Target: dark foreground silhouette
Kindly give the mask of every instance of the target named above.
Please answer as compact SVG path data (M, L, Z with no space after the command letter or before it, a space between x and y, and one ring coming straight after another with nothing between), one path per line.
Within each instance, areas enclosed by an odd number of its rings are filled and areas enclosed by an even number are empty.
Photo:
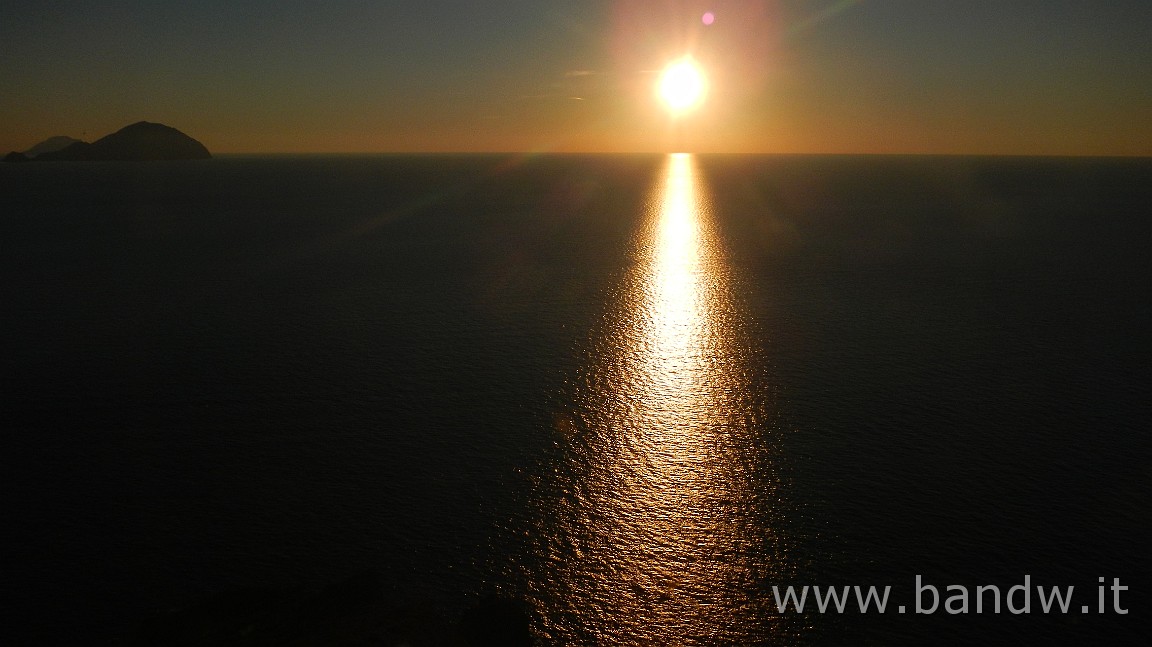
M70 138L54 137L22 153L18 152L9 153L3 160L10 162L38 161L136 161L208 159L212 156L203 144L174 128L161 124L142 121L123 128L92 143L74 140L61 148L53 150L55 146Z
M325 646L392 645L463 647L529 647L533 643L529 629L530 617L525 604L501 598L485 598L473 603L459 618L448 618L427 606L397 600L387 593L377 573L365 572L311 593L271 589L248 589L227 591L202 600L187 607L158 615L146 621L129 644L134 647Z

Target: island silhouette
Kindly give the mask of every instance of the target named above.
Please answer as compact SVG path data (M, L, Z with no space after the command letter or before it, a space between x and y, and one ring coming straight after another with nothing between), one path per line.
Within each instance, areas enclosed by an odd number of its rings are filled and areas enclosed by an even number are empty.
M47 153L56 152L65 148L74 143L83 143L82 140L77 139L67 136L55 136L41 142L22 153L29 158L34 158L42 154Z
M41 161L138 161L208 159L212 156L203 144L174 128L163 124L142 121L130 125L91 143L62 136L53 137L23 152L11 152L3 159L8 162Z

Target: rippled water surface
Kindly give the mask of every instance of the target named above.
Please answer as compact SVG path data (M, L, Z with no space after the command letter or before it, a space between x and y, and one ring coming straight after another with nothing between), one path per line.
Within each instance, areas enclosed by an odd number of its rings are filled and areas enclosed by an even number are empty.
M614 291L573 390L572 408L557 415L556 430L564 449L554 473L541 475L542 515L530 532L540 543L531 585L547 639L566 644L702 644L758 642L773 636L779 623L753 595L755 583L783 580L790 567L772 519L781 488L772 469L770 394L758 391L749 367L760 361L723 246L715 231L708 193L690 155L674 155L661 170L635 238L635 262Z
M462 644L468 620L494 596L522 605L524 627L540 644L587 645L1135 644L1147 636L1149 458L1149 301L1152 165L1141 159L671 156L412 156L229 158L174 164L67 163L0 166L2 425L0 440L6 635L25 645L110 644L175 609L196 626L221 626L212 608L246 628L268 599L330 599L291 613L317 620L300 639L322 645L331 626L383 644ZM1072 585L1093 606L1099 577L1122 579L1131 613L1007 614L778 614L772 586L891 586L891 605L913 606L915 575L934 585ZM368 571L381 583L370 604L318 594L349 574Z

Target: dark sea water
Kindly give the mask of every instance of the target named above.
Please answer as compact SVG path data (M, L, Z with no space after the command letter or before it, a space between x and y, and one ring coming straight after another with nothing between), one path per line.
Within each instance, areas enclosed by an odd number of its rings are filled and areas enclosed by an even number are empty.
M469 618L498 598L519 604L539 645L1146 644L1152 605L1150 433L1152 159L664 156L345 156L218 159L183 163L53 163L0 166L0 457L3 644L140 644L141 626L186 627L186 644L277 644L275 628L245 643L270 597L327 600L328 607L298 644L460 644ZM887 613L777 613L771 586L892 586ZM975 613L975 587L1020 585L1027 574L1034 586L1076 587L1069 613L1042 613L1034 593L1028 614ZM332 584L366 572L379 583L367 605L332 604ZM915 576L942 593L935 614L915 614ZM966 585L972 595L969 614L946 613L947 585ZM241 618L227 638L203 639L214 613ZM1098 613L1098 578L1127 585L1116 613L1111 590Z

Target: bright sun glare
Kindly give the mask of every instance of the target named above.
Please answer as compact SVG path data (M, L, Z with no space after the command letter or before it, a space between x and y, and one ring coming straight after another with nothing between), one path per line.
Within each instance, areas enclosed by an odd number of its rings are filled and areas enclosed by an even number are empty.
M669 63L661 76L658 88L659 95L673 114L680 114L688 111L696 107L702 102L706 89L706 83L702 70L691 57L685 57Z

